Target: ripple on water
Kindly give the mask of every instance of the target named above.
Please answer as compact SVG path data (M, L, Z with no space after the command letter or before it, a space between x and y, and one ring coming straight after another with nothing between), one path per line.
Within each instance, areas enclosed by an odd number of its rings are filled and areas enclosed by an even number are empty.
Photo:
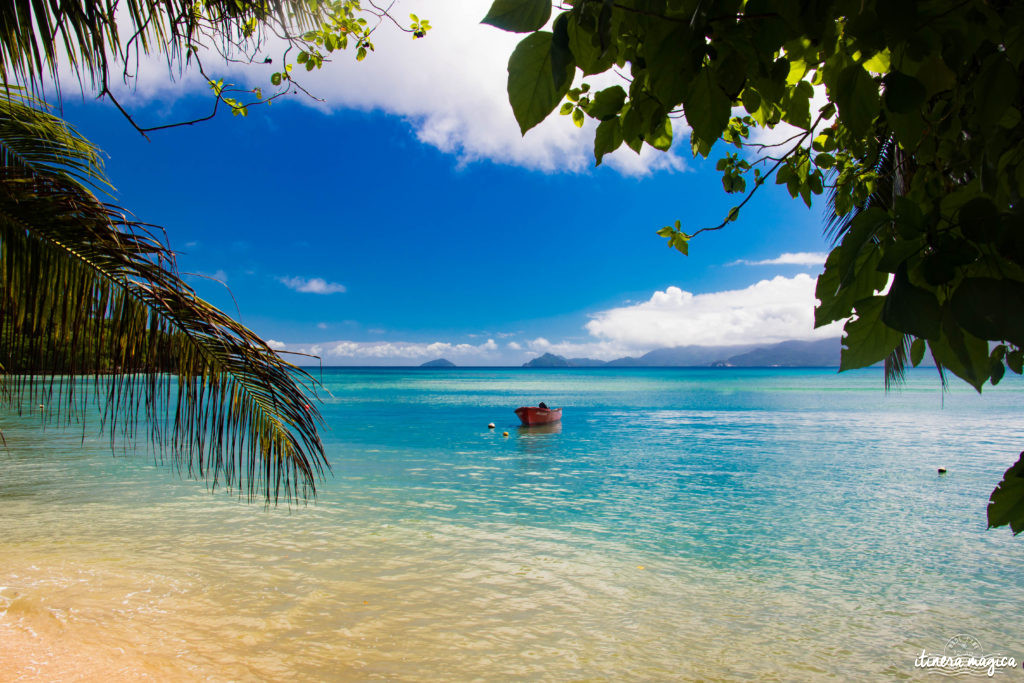
M227 680L600 678L785 680L909 675L920 649L938 650L953 633L968 632L993 649L1014 647L1019 607L1021 544L1006 533L984 531L984 503L1024 434L1017 423L1020 383L1003 388L985 405L955 392L946 399L959 407L940 411L933 393L915 384L899 396L882 397L876 383L821 373L692 374L672 372L562 374L483 371L479 374L333 373L324 378L339 401L327 405L328 447L337 473L314 506L267 511L171 478L145 457L113 460L102 440L90 440L3 420L8 449L0 454L0 527L5 530L0 565L0 670L13 679L211 678ZM480 430L521 396L572 407L560 432L511 431L509 439ZM935 463L955 465L940 479Z

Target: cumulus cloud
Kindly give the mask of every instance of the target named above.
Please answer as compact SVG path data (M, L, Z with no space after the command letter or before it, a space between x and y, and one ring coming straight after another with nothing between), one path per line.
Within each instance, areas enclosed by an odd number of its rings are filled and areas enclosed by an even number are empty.
M380 111L401 117L409 123L419 141L456 157L461 165L486 160L550 172L560 171L581 172L593 166L594 121L589 120L581 130L557 113L522 137L512 114L506 91L508 57L523 36L480 24L489 4L471 0L448 0L427 6L400 0L390 9L393 16L401 18L414 10L430 20L433 28L425 39L415 40L387 25L374 34L376 50L358 64L350 52L335 53L323 69L298 75L303 86L323 101L299 96L293 100L327 112L345 109ZM130 86L113 84L118 99L171 102L187 93L210 93L207 83L192 68L171 80L163 56L144 57L137 77ZM239 86L269 88L269 75L278 70L283 44L270 41L263 53L274 58L272 65L226 65L210 50L203 59L208 70ZM657 170L683 170L686 162L673 152L663 153L645 146L639 156L624 146L602 162L626 175L645 175ZM602 74L585 79L595 90L622 81L615 75ZM676 121L674 135L686 150L689 131L684 122Z
M648 301L597 313L585 326L591 335L599 340L632 348L649 350L660 347L688 345L730 345L760 343L770 344L793 339L807 340L841 336L841 324L837 323L815 330L813 320L815 279L806 273L789 278L780 276L759 282L744 289L701 294L694 294L673 286L654 293Z
M344 292L346 291L346 287L340 283L328 282L321 278L315 278L307 279L300 277L283 277L279 279L285 286L298 292L319 294L323 295Z
M813 252L802 252L790 253L786 252L773 259L755 260L740 259L732 262L727 265L792 265L823 266L827 257L827 253Z
M280 351L281 350L285 350L288 346L284 343L273 339L267 339L266 344L272 349Z
M815 278L805 273L791 277L778 276L760 281L742 289L695 294L674 286L655 293L646 301L594 313L584 327L588 336L557 341L540 336L527 340L509 340L500 345L492 338L478 344L437 341L429 342L344 340L307 345L270 342L275 349L319 356L326 365L414 365L443 356L459 365L516 365L546 352L570 358L616 359L626 356L637 356L658 348L693 345L722 346L776 343L789 340L810 340L839 337L842 332L842 321L814 330L813 319Z
M445 341L423 342L391 341L359 341L341 340L311 345L297 344L283 344L275 341L272 349L319 356L326 365L413 365L437 358L444 357L458 364L478 365L504 362L497 343L491 338L480 344L454 343Z

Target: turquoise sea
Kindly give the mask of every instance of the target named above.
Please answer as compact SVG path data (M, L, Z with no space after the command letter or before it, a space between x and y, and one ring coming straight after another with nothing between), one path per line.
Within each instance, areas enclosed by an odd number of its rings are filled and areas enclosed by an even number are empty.
M987 496L1024 445L1024 381L1012 376L980 397L960 383L943 394L934 371L915 371L902 391L884 393L880 371L752 369L324 369L326 444L333 471L313 504L266 509L180 478L145 450L115 456L94 422L83 431L42 428L37 417L0 416L6 446L0 453L0 679L107 680L111 677L214 680L774 680L920 678L930 675L913 664L922 651L941 653L952 636L968 634L988 652L1007 655L1024 661L1024 537L985 528ZM557 428L518 428L513 408L542 401L565 410Z

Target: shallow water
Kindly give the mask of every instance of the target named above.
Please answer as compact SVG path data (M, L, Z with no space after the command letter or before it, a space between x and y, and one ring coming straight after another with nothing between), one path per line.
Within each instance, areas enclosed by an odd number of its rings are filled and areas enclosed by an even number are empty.
M955 634L968 633L990 650L1024 658L1021 636L1024 544L1004 529L985 531L987 497L1024 443L1020 409L1024 383L1013 377L979 397L957 385L943 398L933 373L917 373L902 392L885 395L877 370L837 375L827 370L421 370L325 370L328 453L335 471L312 506L266 510L177 477L146 454L113 457L104 438L40 427L34 418L0 417L8 448L0 451L0 678L102 679L135 676L221 680L292 679L778 679L917 677L914 660L922 651L939 652ZM560 429L519 429L511 408L540 400L565 407Z

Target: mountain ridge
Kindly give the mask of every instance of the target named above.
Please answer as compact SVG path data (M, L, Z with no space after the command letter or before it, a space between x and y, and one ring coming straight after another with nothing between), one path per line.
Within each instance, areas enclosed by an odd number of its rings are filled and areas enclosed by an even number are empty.
M546 353L523 364L523 367L736 367L839 367L841 340L837 337L813 341L790 340L768 345L699 346L694 345L658 348L638 357L625 357L607 361L584 358L569 359L556 354Z

